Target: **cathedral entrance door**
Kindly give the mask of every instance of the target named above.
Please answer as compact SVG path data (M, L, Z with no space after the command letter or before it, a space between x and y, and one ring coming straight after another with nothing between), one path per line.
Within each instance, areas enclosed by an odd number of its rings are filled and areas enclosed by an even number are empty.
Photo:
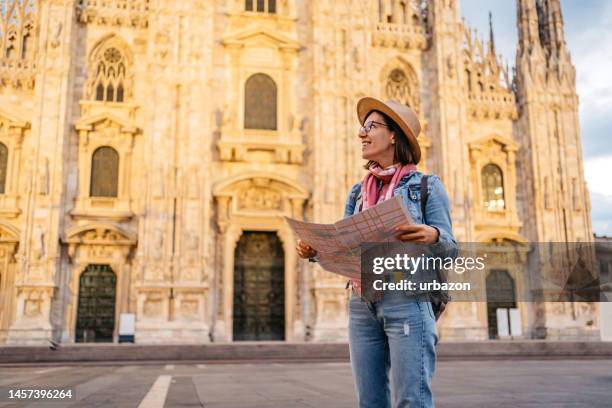
M506 270L492 270L486 279L487 309L489 339L499 339L497 315L497 309L501 308L506 309L507 317L507 321L510 322L510 316L507 309L516 308L516 301L515 284L514 280Z
M245 231L238 242L235 252L234 273L233 338L236 341L261 340L285 340L285 314L284 293L285 289L284 274L284 254L282 243L275 232L263 232Z
M92 264L87 267L80 277L79 284L79 291L76 328L76 342L112 342L115 323L116 277L109 265L104 265Z

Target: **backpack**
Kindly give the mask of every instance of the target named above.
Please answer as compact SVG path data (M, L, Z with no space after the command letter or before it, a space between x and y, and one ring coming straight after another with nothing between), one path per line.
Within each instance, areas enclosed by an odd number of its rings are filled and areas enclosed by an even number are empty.
M429 291L429 296L436 321L437 321L444 311L451 298L447 290ZM428 187L427 189L428 176L424 175L421 180L421 209L423 217L423 223L426 224L426 207L428 196ZM446 276L440 270L436 270L438 282L446 282Z

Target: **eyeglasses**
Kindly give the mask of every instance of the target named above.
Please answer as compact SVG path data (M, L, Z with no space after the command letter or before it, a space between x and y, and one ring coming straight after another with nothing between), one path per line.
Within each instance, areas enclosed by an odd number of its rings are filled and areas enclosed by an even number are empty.
M365 135L370 132L370 131L373 127L376 128L375 124L376 125L384 126L388 128L390 126L383 123L382 123L374 121L368 121L360 128L359 133L361 135Z

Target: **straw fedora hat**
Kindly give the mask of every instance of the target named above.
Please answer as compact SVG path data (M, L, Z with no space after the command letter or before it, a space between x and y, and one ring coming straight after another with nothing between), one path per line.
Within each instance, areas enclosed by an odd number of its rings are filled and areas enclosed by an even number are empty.
M415 164L419 162L421 157L421 153L417 138L421 130L421 125L415 112L410 108L396 101L390 100L383 102L371 97L364 97L357 102L357 112L360 123L363 124L369 113L375 110L383 113L390 117L402 130L406 136L413 155L413 159Z

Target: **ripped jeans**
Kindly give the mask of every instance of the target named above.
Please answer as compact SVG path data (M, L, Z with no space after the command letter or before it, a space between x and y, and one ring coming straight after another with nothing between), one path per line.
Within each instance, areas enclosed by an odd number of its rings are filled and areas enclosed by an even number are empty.
M429 300L408 300L404 295L385 293L383 300L376 302L364 301L353 293L349 303L349 340L351 364L356 387L358 403L360 408L391 408L391 390L389 376L390 371L394 394L393 407L427 408L434 407L431 383L435 369L437 336L435 318Z

